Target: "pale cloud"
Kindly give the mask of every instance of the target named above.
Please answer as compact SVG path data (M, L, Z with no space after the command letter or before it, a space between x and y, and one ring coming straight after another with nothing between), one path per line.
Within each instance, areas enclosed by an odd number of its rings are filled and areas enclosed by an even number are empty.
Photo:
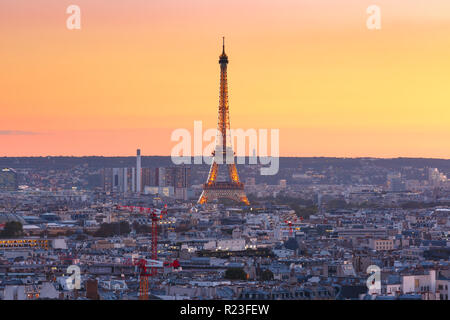
M40 134L37 132L27 131L13 130L0 130L0 135L31 135Z

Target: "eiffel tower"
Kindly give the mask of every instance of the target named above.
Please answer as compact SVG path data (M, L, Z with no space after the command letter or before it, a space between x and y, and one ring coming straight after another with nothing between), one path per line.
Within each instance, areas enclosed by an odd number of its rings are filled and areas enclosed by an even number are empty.
M225 43L223 37L223 51L219 58L220 70L220 93L218 113L218 123L215 149L212 154L213 157L207 181L203 186L203 191L197 203L202 204L223 198L229 199L250 205L244 190L244 184L240 182L234 159L235 154L233 151L231 141L228 97L227 70L228 58L225 52ZM225 181L219 181L219 168L222 166L227 166L226 178Z

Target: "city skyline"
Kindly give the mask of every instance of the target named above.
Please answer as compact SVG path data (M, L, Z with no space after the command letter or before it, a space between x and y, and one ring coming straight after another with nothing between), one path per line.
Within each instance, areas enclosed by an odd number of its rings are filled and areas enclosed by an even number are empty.
M47 301L142 301L168 318L190 317L220 319L233 315L278 318L281 311L291 315L312 302L330 305L372 301L450 301L450 0L235 0L221 1L201 0L0 0L0 227L0 300Z
M0 54L2 94L0 98L3 113L0 122L0 156L80 156L99 155L132 156L138 147L146 155L169 155L174 143L170 141L170 133L177 128L192 129L194 120L204 120L204 127L215 128L218 84L215 61L222 36L226 36L233 67L229 73L232 128L280 128L280 156L307 157L312 156L393 158L398 157L450 158L449 93L446 89L449 83L450 5L444 1L378 1L382 14L382 30L366 29L367 7L373 3L357 1L284 1L277 3L266 1L230 1L223 9L219 4L196 1L188 4L171 1L112 3L108 1L76 1L81 9L81 30L66 30L68 1L57 3L42 0L31 3L21 1L0 3L0 30L3 50Z

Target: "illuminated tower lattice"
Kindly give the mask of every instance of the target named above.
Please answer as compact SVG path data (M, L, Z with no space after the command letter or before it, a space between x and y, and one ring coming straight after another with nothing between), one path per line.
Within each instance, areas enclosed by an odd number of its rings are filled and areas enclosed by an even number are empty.
M220 93L218 113L218 124L215 150L212 154L213 157L207 181L203 186L203 191L198 201L201 204L222 198L225 198L244 203L249 204L247 197L244 190L244 185L240 182L234 159L234 154L231 141L229 111L227 77L227 70L228 58L225 52L225 47L223 42L223 51L219 58L220 70ZM218 181L218 173L221 166L227 166L226 181Z

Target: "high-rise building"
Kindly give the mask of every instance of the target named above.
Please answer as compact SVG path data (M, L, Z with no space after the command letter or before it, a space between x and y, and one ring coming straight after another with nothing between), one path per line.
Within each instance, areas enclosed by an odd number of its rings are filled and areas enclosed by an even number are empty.
M132 167L131 169L132 173L131 181L132 185L131 190L134 194L136 191L136 168Z
M142 175L141 173L142 179L141 190L144 190L144 187L149 186L153 187L159 185L159 168L143 168L141 169Z
M166 177L166 169L168 168L161 167L159 168L158 169L158 186L162 187L169 186L171 182L170 179L170 175L167 175Z
M122 191L120 185L122 184L123 180L123 168L113 168L112 171L112 176L113 174L112 181L112 191L115 192L120 192Z
M103 168L101 171L101 177L102 181L103 191L107 192L111 192L112 191L113 179L113 169L111 168Z
M171 167L149 168L141 168L141 174L140 185L138 185L138 177L136 168L105 168L101 170L102 182L104 191L108 192L133 193L140 189L143 193L146 187L158 187L187 188L190 186L191 169L185 166L175 166Z
M191 170L189 167L181 166L177 166L176 168L175 166L174 181L174 187L177 188L186 188L190 186L190 182Z
M141 153L140 149L137 149L136 175L136 192L139 193L141 192L142 188L142 184L141 179L142 175L141 168Z
M172 167L162 167L158 168L158 185L161 187L172 186L176 188L186 188L190 186L190 181L191 171L190 167L182 166L174 166Z
M133 176L133 168L113 168L112 171L113 179L112 190L113 192L128 193L132 192L133 188L132 178Z
M18 189L18 177L16 171L10 168L5 168L1 170L0 171L0 190L5 191L14 191Z
M104 168L101 172L103 189L105 192L109 192L128 193L134 192L134 182L135 168Z

